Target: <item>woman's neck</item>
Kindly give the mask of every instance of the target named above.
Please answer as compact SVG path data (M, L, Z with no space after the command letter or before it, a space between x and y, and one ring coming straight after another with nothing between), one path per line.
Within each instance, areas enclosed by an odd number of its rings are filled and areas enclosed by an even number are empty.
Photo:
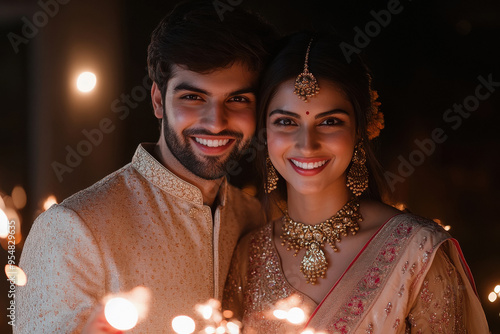
M318 224L333 216L338 211L348 202L351 197L351 194L345 185L335 187L331 187L334 189L326 189L325 191L308 194L302 194L292 189L288 188L288 198L287 203L289 216L294 220L307 224Z

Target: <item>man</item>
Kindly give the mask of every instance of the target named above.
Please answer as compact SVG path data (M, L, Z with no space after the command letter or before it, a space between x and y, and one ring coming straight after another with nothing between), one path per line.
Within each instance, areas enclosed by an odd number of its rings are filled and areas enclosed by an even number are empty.
M34 224L25 244L20 265L27 274L29 283L18 290L18 318L14 333L80 333L91 316L107 295L126 292L138 286L145 286L152 293L147 318L130 332L155 333L171 332L171 320L178 315L195 316L194 306L213 298L220 298L234 248L240 235L262 222L262 214L257 201L228 184L224 176L229 163L233 163L249 145L255 126L255 90L258 75L266 55L272 29L256 17L236 7L225 13L222 21L211 1L198 1L180 4L154 30L148 52L148 68L153 84L151 94L155 116L161 120L161 134L157 144L141 144L130 163L92 186L72 196L41 215Z

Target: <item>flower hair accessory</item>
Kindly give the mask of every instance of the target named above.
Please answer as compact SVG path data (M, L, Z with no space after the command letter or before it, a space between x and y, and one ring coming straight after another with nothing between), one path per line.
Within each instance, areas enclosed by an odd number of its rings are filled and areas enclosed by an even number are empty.
M379 96L377 91L371 89L371 77L369 78L370 84L370 96L371 100L369 113L367 116L368 123L367 124L367 131L368 139L371 140L379 136L380 132L385 126L383 113L379 109L381 103L377 100Z

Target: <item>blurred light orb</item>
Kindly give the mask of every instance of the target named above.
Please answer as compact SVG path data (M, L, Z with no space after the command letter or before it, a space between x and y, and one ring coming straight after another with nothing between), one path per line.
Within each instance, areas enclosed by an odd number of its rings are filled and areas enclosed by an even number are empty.
M297 307L292 307L287 313L287 319L290 323L295 324L299 324L305 321L305 315L303 310Z
M203 318L207 320L212 316L213 310L211 306L209 305L203 305L200 309L200 311L202 315Z
M488 296L488 300L491 302L494 302L497 298L497 294L495 292L491 292Z
M5 238L9 235L10 229L9 230L10 225L9 224L9 220L7 216L3 210L1 208L0 210L0 238Z
M240 326L237 324L233 322L228 322L227 325L227 329L228 329L230 334L236 334L240 333Z
M57 204L57 200L55 196L53 195L49 195L43 204L43 208L45 211L49 209L52 205Z
M89 92L93 90L95 88L97 80L95 74L91 72L83 72L78 76L77 83L77 88L82 92Z
M273 315L278 319L282 320L287 318L287 311L283 310L280 310L278 309L273 311Z
M498 294L500 293L500 285L496 285L494 289L494 292Z
M22 286L26 285L27 281L27 277L24 271L19 267L15 265L14 265L9 264L5 265L5 272L9 281L18 286Z
M214 334L216 333L216 329L212 326L209 326L205 328L205 333L208 334Z
M13 200L14 206L19 210L24 208L27 202L27 196L25 191L23 187L18 185L13 188L11 196Z
M176 333L181 334L190 334L194 332L195 330L195 324L194 320L187 316L176 316L172 321L172 327Z
M110 299L105 306L105 315L106 319L110 325L119 330L128 330L132 328L137 324L138 320L138 312L136 308L132 302L124 298L120 297Z

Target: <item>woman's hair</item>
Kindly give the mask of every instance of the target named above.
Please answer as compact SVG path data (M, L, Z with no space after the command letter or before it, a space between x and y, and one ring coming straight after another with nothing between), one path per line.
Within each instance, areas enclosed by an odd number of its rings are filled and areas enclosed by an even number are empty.
M280 84L291 79L295 79L304 69L305 56L308 45L312 39L308 61L309 71L318 79L328 80L334 83L341 89L351 102L354 108L356 123L356 131L358 139L363 141L369 174L369 186L361 196L369 199L381 200L382 191L385 187L381 168L373 153L372 147L367 135L367 125L372 106L370 89L371 76L368 69L359 57L350 57L348 62L339 46L342 41L338 37L325 33L314 34L302 32L285 38L279 43L283 45L264 72L260 86L257 122L257 134L259 138L265 137L264 133L266 128L267 109ZM272 200L278 202L286 200L286 183L281 176L277 188L268 196L261 190L260 197L268 210ZM257 162L258 168L265 183L267 178L266 171L266 160L267 148L259 151Z

